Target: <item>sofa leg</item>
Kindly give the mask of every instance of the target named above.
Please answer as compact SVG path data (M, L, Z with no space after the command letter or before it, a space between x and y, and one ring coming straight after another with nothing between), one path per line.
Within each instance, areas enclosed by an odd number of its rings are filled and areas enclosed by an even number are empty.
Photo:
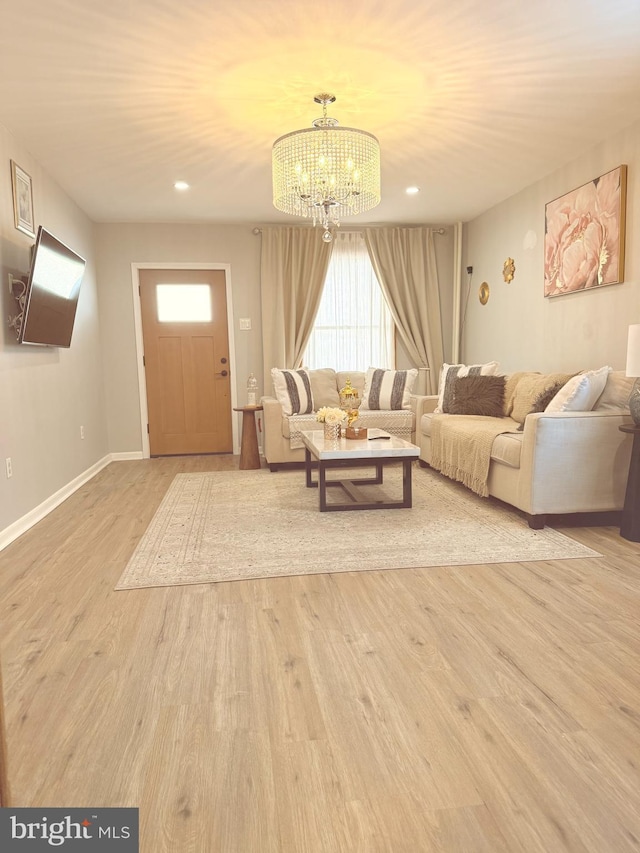
M546 516L544 515L533 515L527 514L526 517L530 528L536 530L545 528Z
M427 462L420 458L418 459L419 465L420 467L425 468L430 468L431 466Z
M278 463L268 463L268 466L271 473L278 471L280 467Z

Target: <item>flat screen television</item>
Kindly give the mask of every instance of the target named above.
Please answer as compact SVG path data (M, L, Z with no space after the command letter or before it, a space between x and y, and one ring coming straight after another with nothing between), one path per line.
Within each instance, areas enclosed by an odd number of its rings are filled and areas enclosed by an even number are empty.
M24 312L19 343L66 347L70 347L80 289L85 267L85 260L40 226L32 252L30 273L27 281Z

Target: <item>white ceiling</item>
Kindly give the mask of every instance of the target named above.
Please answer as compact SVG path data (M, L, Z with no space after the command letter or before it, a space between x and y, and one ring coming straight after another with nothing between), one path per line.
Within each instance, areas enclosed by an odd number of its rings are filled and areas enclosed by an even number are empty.
M283 133L309 126L322 110L312 101L316 92L333 92L338 99L328 113L345 125L365 129L379 137L382 155L382 204L361 218L369 222L444 223L471 218L571 160L606 137L640 119L640 0L275 0L172 0L0 0L0 120L95 221L292 222L271 205L270 151L273 141ZM179 194L172 186L177 178L190 182L191 190ZM421 187L420 195L408 197L403 190L413 183Z

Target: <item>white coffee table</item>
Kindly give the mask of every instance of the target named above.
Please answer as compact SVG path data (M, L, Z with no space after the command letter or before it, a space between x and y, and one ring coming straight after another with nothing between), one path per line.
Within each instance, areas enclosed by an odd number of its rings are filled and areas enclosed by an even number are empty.
M301 436L305 447L306 487L319 489L319 508L320 512L377 509L411 508L412 504L412 462L419 457L419 447L381 430L369 429L367 439L357 440L341 438L336 441L325 441L323 431L302 432ZM383 497L378 501L373 501L359 492L359 487L365 485L378 485L383 483L383 469L385 465L399 462L403 465L402 499L391 501ZM332 480L326 480L326 471L331 468L375 467L376 476L355 479L351 477ZM351 500L343 503L327 502L327 487L340 486ZM318 468L318 481L312 480L312 465L315 460Z

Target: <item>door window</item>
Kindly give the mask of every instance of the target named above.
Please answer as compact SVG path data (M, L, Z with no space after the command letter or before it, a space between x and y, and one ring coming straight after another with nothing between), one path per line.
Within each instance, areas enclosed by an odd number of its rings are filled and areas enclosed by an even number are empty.
M157 284L156 289L156 297L158 316L158 322L175 323L196 323L211 322L212 318L211 294L209 284Z

